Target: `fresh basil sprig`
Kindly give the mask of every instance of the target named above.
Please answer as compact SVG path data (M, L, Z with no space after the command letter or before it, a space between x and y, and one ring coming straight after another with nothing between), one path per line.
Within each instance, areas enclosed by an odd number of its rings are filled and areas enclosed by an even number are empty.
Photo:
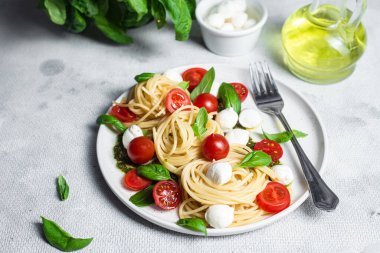
M233 108L235 112L239 114L241 110L241 102L235 90L231 84L223 82L218 91L218 98L221 100L224 107L224 108L228 108L232 107Z
M137 173L141 176L148 179L156 181L168 180L171 179L170 173L169 170L162 165L160 164L149 164L147 165L142 165L137 168Z
M59 194L61 200L63 201L67 199L69 195L69 186L67 182L63 176L61 174L57 179L57 190Z
M146 188L138 192L130 197L129 201L130 201L135 205L139 207L149 206L155 203L153 197L153 191L154 185L151 185Z
M278 133L270 134L262 130L265 139L272 140L278 143L284 143L289 141L292 139L293 135L298 138L302 138L307 136L307 134L297 130L291 130L294 132L288 132L286 131Z
M208 121L208 114L205 108L203 106L199 111L197 115L194 123L192 127L195 134L200 140L204 134L205 134L207 130L206 125Z
M92 242L93 238L87 238L85 239L72 237L69 233L64 230L56 223L41 216L43 224L42 224L45 237L49 244L58 249L66 252L78 250L83 248L87 246Z
M150 79L154 76L154 73L150 73L146 72L135 76L135 78L134 78L138 83L146 81Z
M201 232L205 234L207 237L207 232L206 225L205 221L199 218L186 218L182 219L179 219L176 224L182 227L195 231Z
M269 165L272 161L271 156L262 151L253 151L245 156L241 162L241 163L237 165L237 167L246 168L248 167L265 166Z
M189 82L187 81L183 81L179 83L178 86L184 90L186 90L189 86Z
M120 133L124 133L127 129L127 128L123 123L113 116L109 115L100 115L96 121L96 122L98 125L105 124L113 125Z
M213 67L206 72L201 81L194 89L194 90L191 92L190 97L193 102L195 98L199 95L203 93L209 93L211 90L211 88L215 78L215 71Z
M67 15L66 10L66 4L65 0L45 0L42 2L42 6L47 12L51 21L57 25L61 25L65 24L66 19Z

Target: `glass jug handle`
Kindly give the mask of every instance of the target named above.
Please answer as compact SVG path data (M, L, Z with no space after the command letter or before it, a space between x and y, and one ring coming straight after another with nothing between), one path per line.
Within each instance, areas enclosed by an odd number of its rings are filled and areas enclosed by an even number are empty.
M363 15L364 15L365 12L367 7L367 1L365 0L356 0L356 6L350 19L347 25L353 28L354 29L356 29L360 23Z

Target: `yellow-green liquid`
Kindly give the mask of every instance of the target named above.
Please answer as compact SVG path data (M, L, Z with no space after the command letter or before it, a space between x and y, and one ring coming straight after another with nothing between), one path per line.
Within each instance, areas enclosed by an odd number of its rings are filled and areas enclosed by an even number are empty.
M353 12L346 10L343 20L338 9L331 5L322 5L315 11L311 13L308 6L303 7L291 15L285 23L282 30L282 40L285 53L284 59L290 70L297 76L307 81L317 83L332 83L340 81L350 75L354 70L355 64L364 52L366 45L366 32L361 22L358 27L352 27L347 24Z

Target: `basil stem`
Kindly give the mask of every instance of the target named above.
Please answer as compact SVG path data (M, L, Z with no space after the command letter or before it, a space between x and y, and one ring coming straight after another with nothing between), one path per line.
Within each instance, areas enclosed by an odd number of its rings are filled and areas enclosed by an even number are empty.
M142 73L136 76L135 77L134 79L139 83L146 81L150 79L154 76L154 73L149 73L145 72L147 73Z
M120 133L124 133L127 129L127 128L123 123L113 116L109 115L102 115L100 116L99 116L96 122L99 125L104 124L113 125Z
M154 185L151 185L146 188L138 192L130 197L129 201L133 203L135 205L139 207L149 206L155 203L153 197L153 191Z
M201 139L204 134L205 134L207 130L206 125L208 121L208 114L205 108L203 106L199 111L197 115L194 123L192 127L195 134L198 138L199 139Z
M182 227L195 231L201 232L205 234L207 237L207 232L206 225L205 221L199 218L186 218L182 219L179 219L176 224Z
M245 168L250 167L265 166L269 165L272 161L271 156L262 151L253 151L245 156L239 165L236 166L238 167Z
M190 97L193 102L195 98L199 95L203 93L209 93L211 90L211 88L215 78L215 71L213 67L209 69L203 77L201 81L194 89L191 93L190 96Z
M57 179L57 190L59 194L61 200L63 201L67 199L69 194L69 185L68 185L66 180L65 179L61 174Z
M151 180L158 181L167 180L171 179L170 173L168 169L166 169L163 165L159 164L150 164L146 165L142 165L137 168L137 173L141 176Z
M218 97L221 100L224 107L224 108L228 108L232 107L233 108L235 112L239 114L241 110L241 102L235 90L231 84L223 82L218 91Z

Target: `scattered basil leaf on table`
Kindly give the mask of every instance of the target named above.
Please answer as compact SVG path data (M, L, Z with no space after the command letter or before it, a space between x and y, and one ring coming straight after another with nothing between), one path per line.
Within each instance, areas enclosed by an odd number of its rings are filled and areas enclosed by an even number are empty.
M206 72L201 81L194 89L191 93L190 96L190 97L193 102L195 98L199 95L203 93L209 93L210 91L215 78L215 71L213 67Z
M271 156L270 156L264 152L260 151L253 151L245 156L239 165L236 166L244 168L250 167L263 166L265 166L269 165L272 161Z
M142 176L148 179L156 181L167 180L171 179L170 173L168 169L166 169L163 165L159 164L149 164L147 165L142 165L137 168L137 171L138 175Z
M105 36L109 38L115 42L119 44L129 44L133 42L133 39L129 36L127 35L126 30L116 25L107 19L106 17L97 15L99 16L94 16L95 25Z
M135 76L134 80L135 79L138 83L146 81L150 79L154 76L154 73L150 73L147 72L143 73L142 73L136 76Z
M93 17L97 15L99 12L98 6L96 1L94 0L71 0L70 2L71 6L75 7L77 10L89 17Z
M199 111L197 115L194 123L192 127L195 134L198 138L199 139L201 139L204 134L207 130L206 125L208 121L208 114L205 108L203 106Z
M166 12L165 8L159 0L152 0L151 5L151 14L154 18L157 28L160 29L166 25Z
M141 20L144 15L148 13L148 1L146 0L124 0L133 11L136 12L137 16L136 22L137 20L137 22Z
M62 201L67 199L69 195L69 186L67 182L63 176L61 174L57 179L57 190L59 194L60 198Z
M85 239L72 237L69 233L64 230L56 223L41 216L43 224L42 224L45 237L49 244L58 249L66 252L78 250L83 248L87 246L92 242L93 238L87 238Z
M74 33L79 33L83 31L86 28L87 24L87 23L85 19L79 11L74 8L70 6L68 9L67 17L66 21L64 25L67 30Z
M207 232L206 225L205 221L199 218L183 218L185 219L180 219L177 221L177 225L195 231L201 232L205 234L207 237Z
M64 0L44 0L43 2L43 6L44 8L47 12L51 21L56 24L59 25L64 25L67 16L66 11L66 1Z
M129 200L135 205L139 207L149 206L155 203L153 197L153 191L154 185L151 185L149 186L143 190L142 190L131 196Z
M178 86L184 90L188 90L187 89L189 86L189 82L185 81L183 81L179 83Z
M231 84L223 82L218 91L218 97L222 102L223 105L225 109L232 107L233 108L235 112L239 114L241 110L241 102L235 90Z
M289 141L292 139L293 135L298 138L302 138L307 136L307 134L297 130L293 130L293 132L288 132L286 131L278 133L271 134L267 133L263 130L262 130L265 139L272 140L278 143L284 143Z
M196 0L185 0L186 3L189 11L192 18L193 19L195 19L195 14L196 4Z
M123 123L113 116L109 115L101 115L97 118L96 122L98 125L105 124L113 125L120 133L124 133L127 129L127 128Z

